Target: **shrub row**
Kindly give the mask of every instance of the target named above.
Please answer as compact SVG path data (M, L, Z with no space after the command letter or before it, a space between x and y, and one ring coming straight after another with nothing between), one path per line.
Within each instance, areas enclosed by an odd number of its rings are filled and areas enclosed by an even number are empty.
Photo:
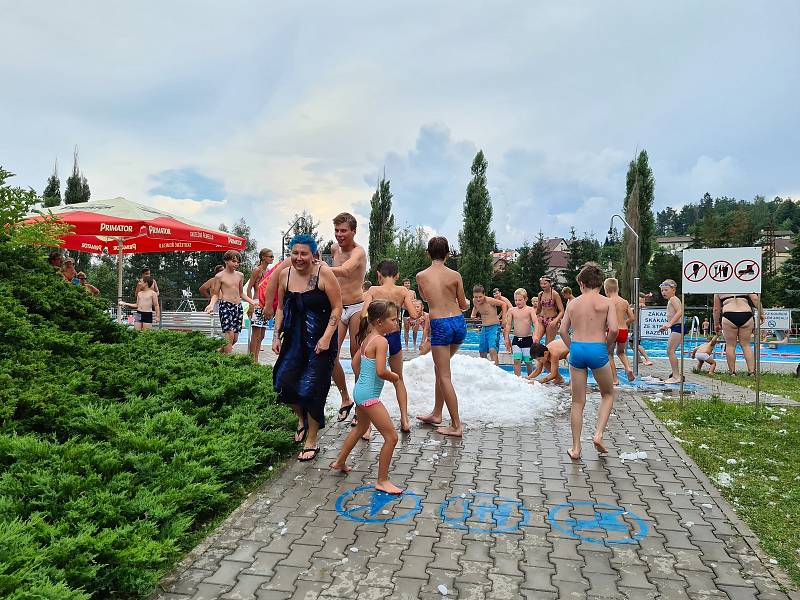
M264 467L292 450L292 414L286 407L275 404L270 369L251 365L248 358L219 355L219 342L197 334L149 332L137 335L113 324L94 298L55 276L39 254L30 252L12 254L0 244L0 428L0 598L125 598L145 596L193 542L203 525L225 513Z

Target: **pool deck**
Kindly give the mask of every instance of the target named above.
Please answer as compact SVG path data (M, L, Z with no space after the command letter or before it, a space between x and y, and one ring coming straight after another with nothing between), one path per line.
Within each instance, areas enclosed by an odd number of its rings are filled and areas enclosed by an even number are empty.
M401 436L392 464L392 479L409 493L399 500L372 492L381 437L357 445L349 461L355 470L344 476L328 469L350 427L332 422L320 435L321 455L312 463L290 461L274 478L254 492L168 576L153 600L372 598L549 599L582 598L673 599L800 599L784 572L761 551L757 538L644 403L645 392L620 387L606 434L611 453L600 457L589 442L599 401L596 392L587 401L583 459L574 462L565 454L571 440L568 413L546 415L523 427L491 428L467 425L463 439L444 438L432 427L414 423L411 434ZM642 375L663 374L666 360L642 369ZM720 395L742 394L743 388L721 383ZM647 452L647 458L625 459L622 452ZM275 362L271 350L264 350L261 362ZM710 380L691 374L686 377L709 386Z

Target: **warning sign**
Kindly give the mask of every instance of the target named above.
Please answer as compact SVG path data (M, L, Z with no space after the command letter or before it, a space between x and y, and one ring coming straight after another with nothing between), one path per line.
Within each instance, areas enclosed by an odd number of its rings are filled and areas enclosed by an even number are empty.
M744 247L740 248L716 248L683 250L683 269L682 292L687 293L714 294L719 293L761 293L761 271L762 249L758 247Z
M709 269L711 278L712 279L717 282L723 282L729 280L733 275L733 266L727 260L718 260L711 264Z
M752 281L760 275L760 265L756 262L745 259L736 264L734 271L735 275L740 281L747 282Z
M692 261L684 266L684 277L691 282L698 282L703 280L708 274L708 269L706 265L699 261Z

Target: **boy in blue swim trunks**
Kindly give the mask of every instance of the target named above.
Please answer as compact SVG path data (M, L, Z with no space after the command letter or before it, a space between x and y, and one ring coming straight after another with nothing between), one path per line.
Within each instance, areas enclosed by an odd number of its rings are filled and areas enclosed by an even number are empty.
M680 373L678 359L676 352L677 347L682 344L683 330L683 306L676 294L677 290L677 285L675 281L671 279L667 279L659 285L663 297L667 300L667 323L658 330L663 332L670 331L667 350L667 355L672 370L669 379L668 377L663 383L673 384L680 383Z
M501 331L501 321L505 323L507 306L503 301L492 298L486 297L484 287L477 283L473 288L473 306L471 317L475 318L479 315L481 319L481 327L479 339L479 353L482 358L490 358L495 364L500 365L498 356ZM497 308L501 308L501 316L498 320Z
M416 278L420 295L429 304L431 353L434 362L436 383L434 408L430 414L416 417L420 421L435 425L441 424L443 407L446 404L451 420L450 427L440 427L437 433L459 437L463 435L463 429L458 412L458 402L451 378L450 360L466 337L466 323L462 313L470 307L465 295L461 275L444 264L449 254L449 245L447 239L437 235L428 242L427 251L432 262L431 266L418 274Z
M603 443L603 433L612 409L614 397L611 368L609 361L609 353L616 343L619 330L616 311L611 301L599 293L604 280L604 273L596 263L587 263L581 270L576 278L582 294L570 302L560 328L559 334L569 350L569 355L572 401L570 418L573 442L568 454L574 461L581 457L581 439L588 373L589 368L599 386L602 398L597 418L597 423L593 443L598 452L602 454L609 452Z
M508 317L505 322L505 338L506 348L511 350L514 362L514 374L519 377L521 373L521 364L525 363L528 376L532 373L531 350L533 343L534 326L537 318L534 307L527 305L527 291L523 288L518 288L514 293L515 306L509 310ZM509 337L513 326L514 333L513 340Z
M375 300L385 300L394 304L398 316L402 308L411 318L418 318L417 307L414 303L415 293L404 286L397 285L397 280L399 276L397 263L392 260L382 260L377 266L377 274L379 285L370 287L365 293L363 307L361 311L361 318L366 320L370 304ZM399 322L397 329L389 332L385 335L389 348L389 366L392 372L398 375L398 380L394 383L401 416L401 432L410 434L410 427L407 408L407 393L402 376L403 358L400 326ZM369 437L369 428L365 435ZM357 417L352 420L357 424Z

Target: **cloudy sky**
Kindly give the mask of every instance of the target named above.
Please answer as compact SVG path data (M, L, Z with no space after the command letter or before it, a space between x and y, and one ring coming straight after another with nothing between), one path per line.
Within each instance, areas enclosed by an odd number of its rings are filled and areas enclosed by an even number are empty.
M16 183L41 191L57 157L63 188L75 144L94 199L120 196L173 211L213 226L245 217L261 245L279 247L279 233L293 213L305 208L321 221L323 234L332 238L331 216L348 209L366 224L371 194L383 169L391 181L397 223L425 226L451 237L457 235L471 160L479 148L485 151L498 245L512 247L537 234L565 235L571 227L604 236L610 215L621 208L626 166L638 147L648 151L656 180L656 208L677 207L709 193L750 199L757 194L800 197L799 141L800 119L800 3L795 1L557 2L245 2L22 2L0 0L4 23L0 37L0 164L17 174Z

